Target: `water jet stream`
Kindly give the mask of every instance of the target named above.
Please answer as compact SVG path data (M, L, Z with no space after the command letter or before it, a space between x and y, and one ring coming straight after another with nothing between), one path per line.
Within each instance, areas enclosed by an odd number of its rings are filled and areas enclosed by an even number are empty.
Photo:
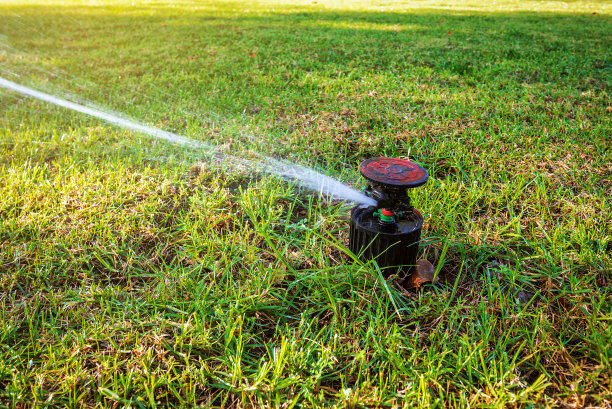
M275 159L267 156L260 156L262 163L224 154L222 158L236 163L253 171L259 170L282 177L287 180L293 181L304 187L332 197L372 206L377 204L375 200L330 177L300 165L287 161ZM100 119L126 129L142 133L171 143L203 150L210 154L214 154L218 150L215 146L156 128L152 127L102 111L69 101L13 82L0 77L0 86L37 99Z

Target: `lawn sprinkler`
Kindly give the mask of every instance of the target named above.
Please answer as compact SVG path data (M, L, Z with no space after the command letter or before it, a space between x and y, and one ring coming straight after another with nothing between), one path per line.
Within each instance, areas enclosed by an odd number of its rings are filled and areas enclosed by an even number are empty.
M422 215L412 205L406 190L423 185L428 179L428 172L422 167L408 160L381 157L364 160L360 165L360 173L369 182L363 193L377 201L377 206L356 205L351 212L349 249L365 261L375 259L386 278L396 273L401 280L409 278L414 271L423 221Z

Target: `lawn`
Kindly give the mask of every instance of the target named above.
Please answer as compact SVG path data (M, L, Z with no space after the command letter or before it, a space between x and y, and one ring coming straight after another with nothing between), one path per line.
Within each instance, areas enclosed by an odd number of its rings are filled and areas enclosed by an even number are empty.
M227 166L215 167L208 154L154 139L0 88L0 407L456 407L605 407L612 404L612 100L612 4L598 1L292 1L14 1L0 0L0 77L59 96L124 114L148 124L217 146ZM408 157L428 169L431 179L412 196L425 221L421 254L438 268L439 282L406 292L392 280L384 281L372 263L355 262L346 249L350 203L326 199L278 178L229 169L235 157L250 157L256 152L305 164L360 189L359 161L374 156Z

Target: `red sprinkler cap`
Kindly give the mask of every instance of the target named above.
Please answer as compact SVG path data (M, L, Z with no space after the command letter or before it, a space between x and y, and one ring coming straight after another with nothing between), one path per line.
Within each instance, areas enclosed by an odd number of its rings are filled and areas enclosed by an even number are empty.
M364 178L377 184L387 185L399 187L412 188L423 185L428 179L428 173L424 168L417 164L407 160L395 158L380 157L365 160L360 165L360 171Z
M387 216L395 216L395 213L392 211L383 208L380 210L382 215Z

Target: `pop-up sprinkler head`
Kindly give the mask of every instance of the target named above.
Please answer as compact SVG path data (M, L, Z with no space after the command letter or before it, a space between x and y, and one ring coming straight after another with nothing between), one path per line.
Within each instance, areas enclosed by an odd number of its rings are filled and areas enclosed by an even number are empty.
M407 160L383 157L367 159L360 164L360 173L369 182L363 193L377 201L377 205L373 207L356 206L351 213L350 249L364 260L375 259L387 277L397 272L402 278L407 278L412 272L415 265L423 220L422 216L412 205L407 190L423 185L428 180L428 172L422 167Z

